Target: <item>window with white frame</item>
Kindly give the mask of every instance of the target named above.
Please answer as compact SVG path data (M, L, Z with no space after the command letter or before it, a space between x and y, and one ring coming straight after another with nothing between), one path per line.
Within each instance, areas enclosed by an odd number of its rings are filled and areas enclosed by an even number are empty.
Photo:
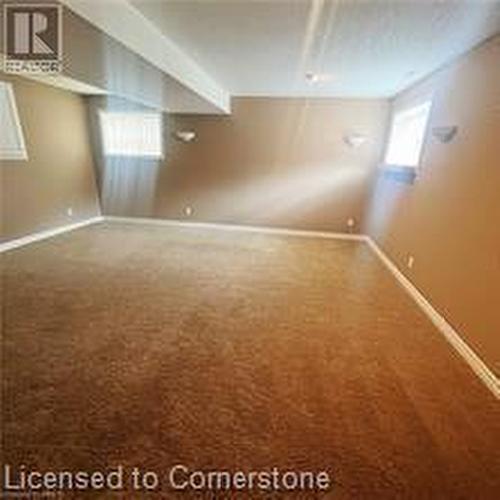
M384 163L389 166L406 167L418 167L422 151L431 108L431 102L430 100L415 106L398 111L393 115L390 133L387 145Z
M27 160L28 158L23 132L21 125L15 100L14 90L12 84L5 82L0 82L0 160Z
M158 158L163 157L162 122L162 117L161 113L148 112L116 112L100 111L100 120L103 149L105 156L122 156L135 157Z

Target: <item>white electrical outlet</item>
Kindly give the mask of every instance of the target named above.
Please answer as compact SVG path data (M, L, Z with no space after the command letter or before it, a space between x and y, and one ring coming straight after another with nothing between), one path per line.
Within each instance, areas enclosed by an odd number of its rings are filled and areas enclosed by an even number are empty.
M74 208L71 207L67 208L67 215L70 217L74 216L73 215L73 209Z
M190 216L192 215L193 211L192 207L190 206L186 206L184 209L184 214L189 217Z
M410 269L412 269L414 264L414 257L411 255L409 255L407 261L407 267Z
M348 225L349 231L353 232L352 231L355 225L355 221L354 218L350 217L352 218L348 218L347 223L347 227Z

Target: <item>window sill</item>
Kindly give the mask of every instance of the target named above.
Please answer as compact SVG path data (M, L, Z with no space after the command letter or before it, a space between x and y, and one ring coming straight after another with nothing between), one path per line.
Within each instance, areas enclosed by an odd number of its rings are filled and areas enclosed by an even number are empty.
M17 150L11 149L9 150L0 150L0 161L26 161L28 160L28 156L26 151L22 149Z
M135 154L130 154L122 153L124 154L107 153L103 153L103 158L111 160L134 161L145 161L152 162L156 161L156 162L165 160L165 155L157 155Z
M417 176L417 167L398 165L381 164L379 168L382 176L384 178L407 184L413 184Z

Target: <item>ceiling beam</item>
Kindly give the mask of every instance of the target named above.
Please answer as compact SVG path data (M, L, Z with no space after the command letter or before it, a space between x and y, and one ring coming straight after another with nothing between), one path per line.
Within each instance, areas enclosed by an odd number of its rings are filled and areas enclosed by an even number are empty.
M230 94L222 87L195 62L170 40L151 22L126 0L60 0L63 4L110 36L177 81L217 108L223 113L230 113Z

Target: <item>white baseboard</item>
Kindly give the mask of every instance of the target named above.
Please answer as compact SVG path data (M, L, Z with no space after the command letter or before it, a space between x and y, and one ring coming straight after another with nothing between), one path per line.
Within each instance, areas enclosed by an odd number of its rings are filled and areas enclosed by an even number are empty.
M222 223L214 223L196 222L166 219L144 218L134 218L111 216L104 216L105 221L126 223L139 224L148 224L172 227L191 228L210 229L267 234L275 235L296 236L312 238L335 239L357 241L367 241L366 235L356 234L316 231L312 230L300 230L259 226L226 224Z
M96 216L96 217L68 225L61 226L56 228L34 233L23 237L0 243L0 253L15 249L23 246L43 240L77 229L103 221L103 216Z
M467 363L474 372L491 391L497 399L500 399L500 381L496 376L462 338L459 334L431 304L411 282L397 267L371 238L367 237L367 242L370 247L388 269L442 334L446 339Z
M34 234L0 244L0 253L39 241L92 224L104 221L138 224L150 224L171 227L196 228L209 229L302 237L359 241L366 243L414 300L435 326L444 336L496 398L500 399L500 382L498 378L460 336L457 332L398 268L369 236L361 234L353 234L265 227L183 221L163 219L118 217L110 216L98 216L87 220Z
M369 246L417 304L451 345L469 365L473 371L493 394L500 399L500 381L496 376L462 338L458 333L387 256L369 236L361 234L350 234L263 227L209 223L205 223L160 219L112 217L105 217L105 220L120 222L145 224L144 223L175 227L186 227L248 232L267 234L297 236L315 238L350 240L366 242Z

